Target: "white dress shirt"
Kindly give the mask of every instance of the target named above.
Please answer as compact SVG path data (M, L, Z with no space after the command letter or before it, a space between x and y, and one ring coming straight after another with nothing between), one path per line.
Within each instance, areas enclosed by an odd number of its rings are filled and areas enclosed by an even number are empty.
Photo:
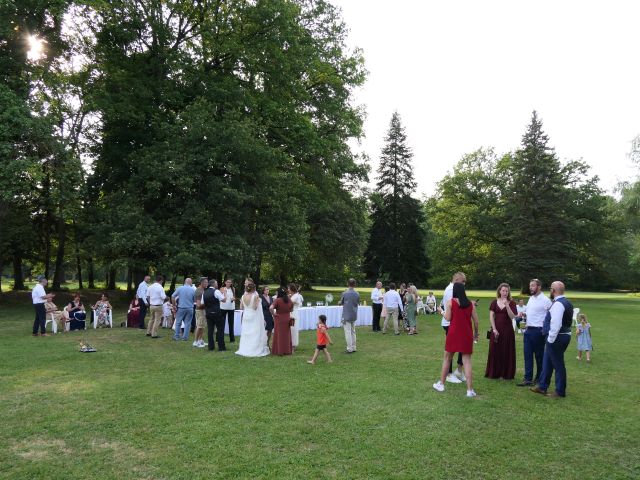
M37 284L36 284L32 291L32 301L34 305L37 304L43 304L47 301L42 297L46 297L46 293L44 287L39 283Z
M443 294L443 296L441 305L442 305L444 311L446 312L446 308L448 301L452 299L453 297L453 283L450 283L446 288ZM450 326L450 321L446 320L446 319L443 315L441 322L441 326L446 327Z
M388 290L384 295L383 299L383 303L387 310L400 308L400 311L403 311L403 307L401 298L399 294L396 290Z
M552 303L542 292L530 297L526 306L526 323L527 327L543 327L546 315Z
M372 289L371 298L372 303L377 304L382 304L383 294L382 290L377 288Z
M560 329L562 326L562 320L565 309L564 305L560 302L554 301L549 311L551 315L550 326L550 330L548 334L547 341L550 343L554 343L556 339ZM559 295L554 299L557 300L564 297L564 295ZM568 332L561 334L571 335L571 330Z
M153 306L162 306L163 303L166 297L166 294L161 284L156 282L151 285L147 290L147 294L149 297L149 304Z
M148 291L149 286L148 285L145 281L141 281L139 285L136 294L139 300L143 302L147 305L150 305L147 301Z

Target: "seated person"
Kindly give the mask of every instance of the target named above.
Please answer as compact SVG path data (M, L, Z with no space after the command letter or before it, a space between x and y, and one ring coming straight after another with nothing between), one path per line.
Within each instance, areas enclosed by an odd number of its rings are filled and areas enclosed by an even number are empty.
M131 302L128 309L126 325L129 328L138 328L140 323L139 321L140 313L140 302L137 295Z
M113 309L109 302L107 294L103 293L101 297L92 308L97 319L96 323L96 327L105 326L109 326L109 312Z
M426 312L429 314L435 314L437 310L437 301L432 291L430 291L428 296L427 296L425 300Z
M45 302L45 307L47 319L51 318L52 313L53 315L53 319L56 323L59 331L64 332L64 328L66 319L63 311L58 310L57 306L51 301Z
M68 319L69 325L69 330L85 329L86 312L79 293L75 293L73 298L71 302L65 307L66 315Z

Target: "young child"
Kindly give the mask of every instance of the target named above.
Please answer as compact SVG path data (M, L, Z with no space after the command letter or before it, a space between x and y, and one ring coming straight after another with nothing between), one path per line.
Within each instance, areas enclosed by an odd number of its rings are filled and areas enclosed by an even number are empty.
M592 347L592 342L590 330L591 326L588 322L585 314L579 314L578 316L579 324L576 329L578 353L577 360L582 360L582 352L585 351L586 353L586 361L590 363L590 359Z
M163 303L163 317L162 328L172 328L174 322L175 308L172 304L168 296Z
M516 325L517 325L518 333L522 333L522 331L520 325L521 322L524 318L525 313L526 315L526 307L524 303L524 299L519 299L517 306L516 305L517 311L517 315L515 319Z
M315 363L320 351L323 351L328 362L332 362L331 356L327 349L327 344L332 345L331 339L328 333L328 330L326 324L326 315L319 315L318 323L317 328L317 345L313 356L311 360L306 362L310 364L315 364Z

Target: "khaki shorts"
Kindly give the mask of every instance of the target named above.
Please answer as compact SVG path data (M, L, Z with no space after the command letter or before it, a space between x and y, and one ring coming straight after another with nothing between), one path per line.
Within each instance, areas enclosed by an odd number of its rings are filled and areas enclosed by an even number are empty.
M196 323L196 327L199 328L205 328L206 326L206 317L205 310L196 309L195 315Z

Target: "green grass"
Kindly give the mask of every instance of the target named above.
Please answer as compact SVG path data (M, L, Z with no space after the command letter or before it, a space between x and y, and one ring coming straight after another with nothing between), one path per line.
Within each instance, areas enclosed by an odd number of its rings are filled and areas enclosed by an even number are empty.
M359 327L357 355L344 355L344 338L340 329L332 329L334 364L306 365L314 345L314 332L301 332L301 349L292 357L251 359L239 358L231 352L212 353L171 341L165 330L160 340L151 341L139 330L121 329L75 332L44 338L31 338L32 308L4 295L0 297L1 355L0 369L0 478L199 479L221 478L272 479L361 478L538 479L636 478L640 477L638 341L639 300L621 294L602 298L580 297L574 303L590 316L595 348L592 365L575 361L575 338L566 353L569 380L566 400L554 400L536 395L509 382L483 378L488 342L480 340L473 358L477 399L466 399L464 386L450 386L443 395L431 390L440 368L444 337L437 317L419 317L420 336L383 336ZM78 339L84 338L99 350L93 354L77 353ZM518 378L522 372L522 343L517 337ZM482 328L487 327L487 300L480 307ZM311 302L322 291L304 295ZM479 297L490 298L493 292L477 292Z

